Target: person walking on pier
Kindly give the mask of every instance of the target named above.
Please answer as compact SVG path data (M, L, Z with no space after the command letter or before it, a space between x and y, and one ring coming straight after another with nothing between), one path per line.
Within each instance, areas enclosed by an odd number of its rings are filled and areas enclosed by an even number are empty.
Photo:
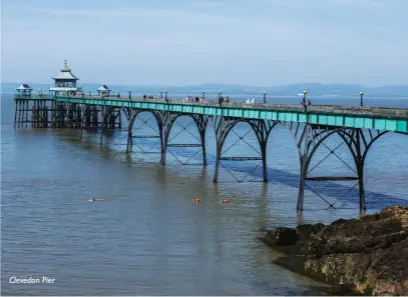
M304 112L308 112L307 111L308 102L307 102L305 97L303 97L300 103L301 103L302 107L303 105Z

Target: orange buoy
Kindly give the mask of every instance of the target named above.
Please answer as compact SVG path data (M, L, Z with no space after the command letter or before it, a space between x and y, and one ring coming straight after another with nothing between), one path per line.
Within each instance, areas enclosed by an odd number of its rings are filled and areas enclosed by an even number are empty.
M196 198L194 199L193 200L194 203L199 203L200 201L200 199L198 198Z
M224 199L223 202L224 204L228 204L228 200L226 199Z

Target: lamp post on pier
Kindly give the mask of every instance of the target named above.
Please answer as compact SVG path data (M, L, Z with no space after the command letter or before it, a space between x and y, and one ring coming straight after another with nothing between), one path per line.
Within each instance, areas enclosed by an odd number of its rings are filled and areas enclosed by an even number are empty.
M364 92L360 92L360 106L363 107L363 100Z
M166 90L164 91L165 95L165 100L167 104L168 102L168 95L167 97L168 91Z
M131 90L127 91L129 92L129 99L131 99Z
M163 91L160 91L160 99L163 99Z
M202 92L202 98L205 99L205 93L207 92L203 91Z
M266 103L266 94L267 94L264 90L263 95L263 103Z

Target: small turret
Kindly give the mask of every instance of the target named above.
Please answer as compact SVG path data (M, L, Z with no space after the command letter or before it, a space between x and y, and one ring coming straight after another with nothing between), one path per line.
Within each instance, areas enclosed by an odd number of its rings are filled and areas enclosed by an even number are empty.
M30 97L33 89L27 84L22 84L17 88L16 89L16 95L20 97L24 96L29 97Z
M98 95L99 96L103 96L101 97L109 96L111 92L111 89L106 85L102 85L97 89Z

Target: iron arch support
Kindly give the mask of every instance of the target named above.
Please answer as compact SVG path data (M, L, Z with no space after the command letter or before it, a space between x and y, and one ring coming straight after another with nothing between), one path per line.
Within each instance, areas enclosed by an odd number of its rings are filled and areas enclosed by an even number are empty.
M317 150L324 141L325 140L332 135L338 131L335 130L333 131L331 131L325 135L320 139L318 141L312 148L309 155L308 152L305 152L306 155L305 156L307 160L306 165L306 170L309 169L310 163ZM313 140L311 138L308 148L310 148L310 145ZM311 137L315 138L315 136L313 136Z
M355 165L357 175L358 179L359 195L359 203L360 211L366 210L365 192L364 187L364 159L361 154L360 133L362 133L361 129L353 129L350 134L345 130L338 130L337 133L343 140L346 144L353 158ZM350 143L345 136L346 135L350 138ZM354 138L355 135L358 138Z
M290 122L285 122L277 121L290 132L297 148L300 162L300 174L299 193L297 203L297 210L303 210L305 184L311 161L318 148L326 139L335 133L338 133L350 150L357 169L358 171L359 165L355 152L353 148L354 148L355 141L353 137L353 132L349 134L342 129L331 130L327 129L316 129L311 125L306 123ZM342 132L349 136L350 142L345 136ZM362 178L360 182L361 187L359 188L363 189Z
M330 131L319 139L313 146L309 152L310 147L316 138L317 134L313 135L312 137L305 146L305 149L301 158L301 174L298 200L297 205L297 210L302 210L304 201L304 188L311 161L317 150L326 139L335 133L339 135L342 140L347 146L352 156L355 166L355 172L357 176L352 178L358 180L359 194L359 203L360 211L366 210L366 206L364 186L364 163L369 150L373 144L378 138L387 133L387 131L378 132L376 136L369 130L370 140L366 139L362 129L345 129L343 128ZM309 132L313 132L312 127Z
M162 148L162 142L163 142L162 138L163 130L163 117L160 111L154 110L140 110L132 108L125 108L127 109L123 109L126 115L127 120L128 124L128 132L127 147L126 152L129 152L131 148L133 145L133 137L134 139L133 133L134 123L136 120L139 114L146 112L151 113L155 119L158 127L159 133L158 137L160 138L160 143Z
M192 117L194 121L196 124L200 137L202 149L203 161L203 165L206 166L207 166L206 146L206 131L209 118L208 116L200 115L192 115Z
M345 140L345 142L352 152L356 158L360 153L362 159L363 165L364 163L369 151L373 144L377 140L382 136L386 134L391 131L381 131L377 130L377 135L372 135L371 130L370 131L370 139L367 143L366 137L364 134L362 129L351 129L350 133L344 129L339 131L339 135ZM360 142L360 151L357 151L358 142ZM349 137L348 141L344 136L345 134ZM343 137L340 133L344 133Z
M162 153L161 162L164 166L166 162L166 156L169 144L169 140L170 134L174 125L179 118L185 116L189 117L193 120L196 125L197 129L199 133L200 144L202 152L203 158L203 165L205 166L207 165L206 148L206 144L205 139L207 124L210 117L203 115L195 114L175 113L165 112L163 118L162 145Z
M261 152L262 158L262 172L263 180L266 184L268 182L267 163L267 145L270 134L272 130L276 125L276 122L272 122L267 120L259 120L254 122L252 121L248 122L257 137Z
M222 150L226 140L233 129L238 123L243 122L248 123L251 129L257 137L258 143L260 147L262 163L263 173L263 181L268 182L267 168L266 155L267 142L270 134L276 123L271 121L265 120L244 120L240 118L233 118L220 116L215 118L214 128L215 132L216 140L216 156L215 171L213 179L214 184L218 182L220 162L221 160Z
M305 143L304 150L302 154L300 147L301 143L300 142L298 147L301 154L300 157L300 178L299 191L297 203L297 210L303 210L304 200L304 196L305 184L310 163L315 153L320 146L329 136L333 135L336 131L330 131L325 135L323 135L311 149L310 153L309 151L311 146L316 138L322 134L328 132L326 130L322 132L316 133L313 136L313 128L309 125L305 125L304 131L302 137Z
M125 108L126 119L127 117L128 132L127 145L126 152L129 152L131 147L133 144L133 135L132 133L133 129L133 125L136 118L138 114L137 110L129 108L127 108L126 110Z
M375 141L379 139L382 136L388 133L390 131L381 131L377 136L373 137L371 141L368 144L365 149L362 160L363 164L364 164L370 148L371 148Z
M367 142L367 141L362 129L353 129L350 134L345 131L341 132L345 134L350 138L350 143L339 131L339 135L343 138L350 150L354 158L359 182L359 197L360 211L366 211L366 205L364 185L364 173L365 161L367 156L370 149L374 143L378 139L389 131L376 131L379 133L376 135L374 137L370 130L369 133L371 139Z
M297 205L296 209L300 211L303 210L304 198L305 184L307 176L307 172L309 167L310 162L314 154L317 149L325 139L334 133L333 131L322 137L318 143L314 145L311 152L309 153L311 146L316 139L329 131L325 130L319 131L314 130L310 124L306 123L277 121L276 123L281 125L288 130L291 135L296 147L298 154L300 166L300 173Z
M305 148L307 143L310 147L310 142L306 143L304 140L309 138L310 133L311 135L311 130L313 130L314 135L313 133L314 138L316 138L323 134L327 132L327 130L324 130L317 132L311 128L310 124L297 122L290 122L289 126L287 122L277 121L276 124L280 124L281 125L288 130L291 135L297 149L299 158L299 161L302 162L302 155L307 152L305 152ZM302 149L302 143L304 143L303 152ZM303 125L303 128L300 127ZM312 140L309 141L313 141L313 138Z

